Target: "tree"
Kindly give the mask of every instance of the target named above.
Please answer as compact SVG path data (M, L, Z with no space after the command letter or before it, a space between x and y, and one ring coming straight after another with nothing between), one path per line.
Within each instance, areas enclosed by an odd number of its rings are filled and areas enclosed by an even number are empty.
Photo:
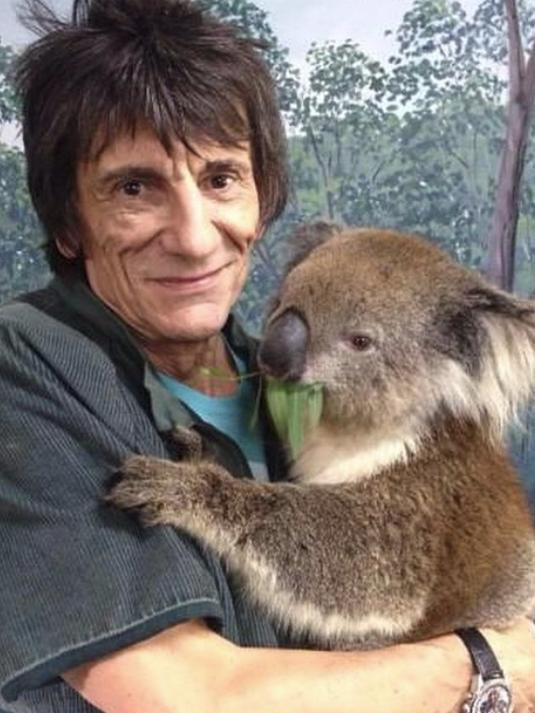
M10 77L10 73L14 58L14 53L11 47L0 45L0 123L5 123L17 121L19 114L19 109L14 89Z
M44 258L39 244L43 241L42 235L26 189L24 156L20 150L0 145L0 302L16 294L41 285L48 273Z
M475 24L459 3L446 0L416 0L395 33L399 51L390 59L388 90L390 98L402 116L402 137L399 147L402 170L397 176L407 197L397 218L398 224L433 236L459 259L473 266L479 266L484 255L485 240L495 183L496 143L502 135L503 125L500 106L503 86L484 42L474 30Z
M47 276L48 272L40 245L43 240L39 225L30 201L26 184L26 169L24 155L20 149L0 143L0 302L9 298L13 295L40 285ZM19 118L19 109L10 75L15 54L11 48L0 45L0 124L13 123Z
M507 22L508 50L509 90L505 140L502 151L496 193L495 205L488 237L488 256L487 275L496 284L506 290L512 290L514 282L517 228L519 219L520 201L520 192L535 96L535 41L526 57L521 31L516 0L504 0L505 13Z
M270 68L278 90L280 106L283 112L291 112L297 101L299 90L299 76L297 71L288 60L288 49L281 46L269 23L267 13L249 0L206 0L203 5L216 15L240 28L246 35L258 40L264 44L264 56Z
M384 88L385 72L381 64L367 57L357 44L348 40L342 43L328 42L322 45L313 44L307 55L309 68L307 85L302 90L300 99L290 117L290 123L301 139L294 139L293 166L300 177L308 181L316 200L316 205L304 199L305 213L320 213L333 220L350 218L348 208L363 192L356 193L352 189L362 178L368 186L367 176L377 178L386 163L378 150L380 144L385 144L387 123L386 114L381 107L381 94ZM306 160L307 154L313 158L316 180L311 180Z

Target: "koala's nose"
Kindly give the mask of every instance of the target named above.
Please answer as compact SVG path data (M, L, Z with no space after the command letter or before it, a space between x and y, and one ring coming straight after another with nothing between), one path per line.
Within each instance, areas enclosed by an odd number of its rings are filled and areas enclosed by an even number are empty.
M281 380L298 380L304 369L309 339L309 329L303 318L295 310L287 310L269 324L259 350L259 365L268 375Z

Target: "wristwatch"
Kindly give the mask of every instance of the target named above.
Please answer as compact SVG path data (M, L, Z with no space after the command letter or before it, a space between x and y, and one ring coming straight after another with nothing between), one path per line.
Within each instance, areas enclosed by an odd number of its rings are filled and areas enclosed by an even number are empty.
M505 677L493 651L485 638L480 631L474 628L456 629L456 633L468 649L475 671L473 679L472 688L462 708L462 713L512 713L513 709L511 688Z

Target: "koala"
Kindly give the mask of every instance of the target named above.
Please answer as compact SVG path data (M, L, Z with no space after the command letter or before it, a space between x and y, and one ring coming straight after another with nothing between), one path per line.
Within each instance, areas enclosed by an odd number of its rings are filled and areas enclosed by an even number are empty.
M535 540L531 517L519 480L503 446L504 433L530 395L535 379L535 304L497 290L420 237L376 229L322 230L315 226L311 250L302 249L283 282L258 352L261 368L270 376L306 384L320 382L325 387L322 420L308 435L292 465L289 483L263 483L238 479L203 457L193 432L179 434L190 457L177 463L139 456L128 461L110 497L113 504L137 511L146 525L167 524L182 529L217 553L240 582L249 598L295 638L325 649L362 649L427 638L462 627L483 626L503 627L515 618L532 612L535 601Z

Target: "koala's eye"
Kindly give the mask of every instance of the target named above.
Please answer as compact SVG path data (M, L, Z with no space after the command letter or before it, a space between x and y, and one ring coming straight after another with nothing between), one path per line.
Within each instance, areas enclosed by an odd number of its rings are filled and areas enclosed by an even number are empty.
M350 336L349 341L354 350L362 352L367 351L372 345L372 339L368 335L362 334L355 334Z

